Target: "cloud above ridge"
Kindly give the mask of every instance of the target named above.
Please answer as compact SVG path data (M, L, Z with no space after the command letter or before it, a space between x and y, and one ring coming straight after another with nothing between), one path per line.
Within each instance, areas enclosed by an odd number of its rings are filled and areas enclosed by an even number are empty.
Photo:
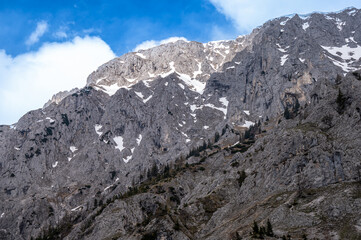
M0 50L0 124L8 124L16 122L20 117L28 111L41 107L55 94L60 91L70 90L76 87L83 87L86 83L87 76L99 66L115 57L114 53L106 43L98 37L91 37L87 36L83 38L77 37L70 41L59 43L45 43L39 50L22 54L15 57L6 54L5 50Z
M157 41L158 40L148 40L141 43L136 46L132 51L136 52L140 50L145 50L154 47L164 44L170 43L171 42L175 42L179 40L188 41L186 38L182 37L172 37L165 39Z
M261 25L267 21L274 18L294 13L305 14L317 11L329 12L332 11L338 11L350 6L361 7L361 4L359 0L346 0L342 1L336 0L327 0L329 1L321 0L317 1L309 0L294 0L292 1L286 0L216 0L209 0L209 2L213 4L219 12L223 14L232 21L234 25L241 34L250 32L254 28Z

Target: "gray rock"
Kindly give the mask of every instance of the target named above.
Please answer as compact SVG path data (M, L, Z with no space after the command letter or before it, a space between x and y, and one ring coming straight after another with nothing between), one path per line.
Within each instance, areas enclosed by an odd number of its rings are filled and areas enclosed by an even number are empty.
M361 41L359 25L361 14L359 9L348 9L338 13L283 17L269 21L246 36L240 36L236 40L204 43L178 41L135 53L128 53L101 66L88 77L87 84L83 89L57 94L43 108L27 113L13 126L0 125L0 201L0 239L28 239L39 236L51 226L58 230L46 232L67 239L140 239L145 236L161 239L193 239L248 238L254 220L263 226L269 218L278 236L291 234L295 239L305 234L310 238L329 239L350 239L359 237L360 187L361 166L359 162L360 110L360 72L345 74L359 68L361 63L356 51ZM232 147L252 124L258 123L265 132L257 132L256 142ZM161 177L161 173L170 166L170 175ZM338 98L338 88L344 94ZM159 176L149 181L152 175Z

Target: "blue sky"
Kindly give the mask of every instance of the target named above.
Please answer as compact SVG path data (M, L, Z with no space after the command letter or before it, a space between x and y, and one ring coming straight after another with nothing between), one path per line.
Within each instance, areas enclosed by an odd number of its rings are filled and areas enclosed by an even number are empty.
M217 11L213 4L205 0L190 0L168 1L156 0L108 1L95 0L61 1L15 1L1 1L0 6L0 46L5 49L8 54L15 55L39 48L42 43L55 41L60 42L69 40L76 36L98 36L107 43L116 54L120 55L130 51L138 44L144 41L152 39L158 40L174 36L180 36L197 41L208 41L219 36L213 36L215 26L220 26L224 29L228 29L233 38L236 32L233 26L225 16ZM30 46L25 44L26 40L36 28L37 23L42 21L47 23L47 30L42 36L40 40Z
M309 13L315 11L327 12L340 10L350 6L361 8L361 0L321 0L317 1L311 0L176 0L169 1L161 0L120 0L116 1L102 0L43 0L14 0L10 1L2 0L0 4L0 124L9 124L14 123L27 111L41 107L54 94L60 91L84 86L88 75L100 65L113 58L135 49L145 43L155 45L171 37L183 37L187 39L202 42L224 39L232 39L239 35L246 34L269 19L293 13Z

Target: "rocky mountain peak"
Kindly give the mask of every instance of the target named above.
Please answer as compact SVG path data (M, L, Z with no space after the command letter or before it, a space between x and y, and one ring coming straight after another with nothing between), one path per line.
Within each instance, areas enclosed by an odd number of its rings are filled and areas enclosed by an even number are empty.
M66 97L72 94L77 92L78 91L80 90L77 88L75 88L69 91L62 91L58 93L53 95L53 96L48 102L44 104L43 108L45 108L49 106L49 105L53 103L58 104Z
M26 113L15 126L0 126L0 200L0 239L95 239L230 239L266 237L276 239L288 234L297 239L305 235L310 238L327 239L358 239L360 226L360 182L361 170L359 158L360 120L360 71L361 57L361 10L347 9L336 13L285 16L269 21L249 34L233 40L204 43L179 41L125 54L102 65L88 77L86 87L57 95L43 108ZM268 226L266 233L255 227L256 222L262 226ZM272 233L268 225L273 224Z
M196 42L188 42L181 40L156 47L146 50L141 50L137 52L128 53L105 64L100 67L88 77L87 85L103 90L111 94L121 87L128 87L135 84L140 81L148 81L158 77L165 77L174 72L178 74L190 87L197 88L201 88L205 83L212 73L219 71L225 62L231 61L236 52L240 51L248 46L249 43L248 36L236 38L236 40L211 42L204 44Z

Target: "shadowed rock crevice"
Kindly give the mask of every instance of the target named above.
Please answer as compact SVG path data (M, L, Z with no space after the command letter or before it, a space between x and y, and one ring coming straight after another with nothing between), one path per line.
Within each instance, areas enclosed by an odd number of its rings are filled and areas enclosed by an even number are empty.
M89 76L85 88L56 95L44 108L28 112L13 126L0 125L0 239L6 239L107 239L247 239L262 235L275 239L284 237L315 239L358 239L360 235L360 175L361 98L360 61L361 37L358 24L361 20L361 12L357 9L347 9L338 13L283 17L269 21L246 36L241 36L234 40L203 43L179 41L121 56L101 66ZM268 222L272 225L273 236L266 235Z

